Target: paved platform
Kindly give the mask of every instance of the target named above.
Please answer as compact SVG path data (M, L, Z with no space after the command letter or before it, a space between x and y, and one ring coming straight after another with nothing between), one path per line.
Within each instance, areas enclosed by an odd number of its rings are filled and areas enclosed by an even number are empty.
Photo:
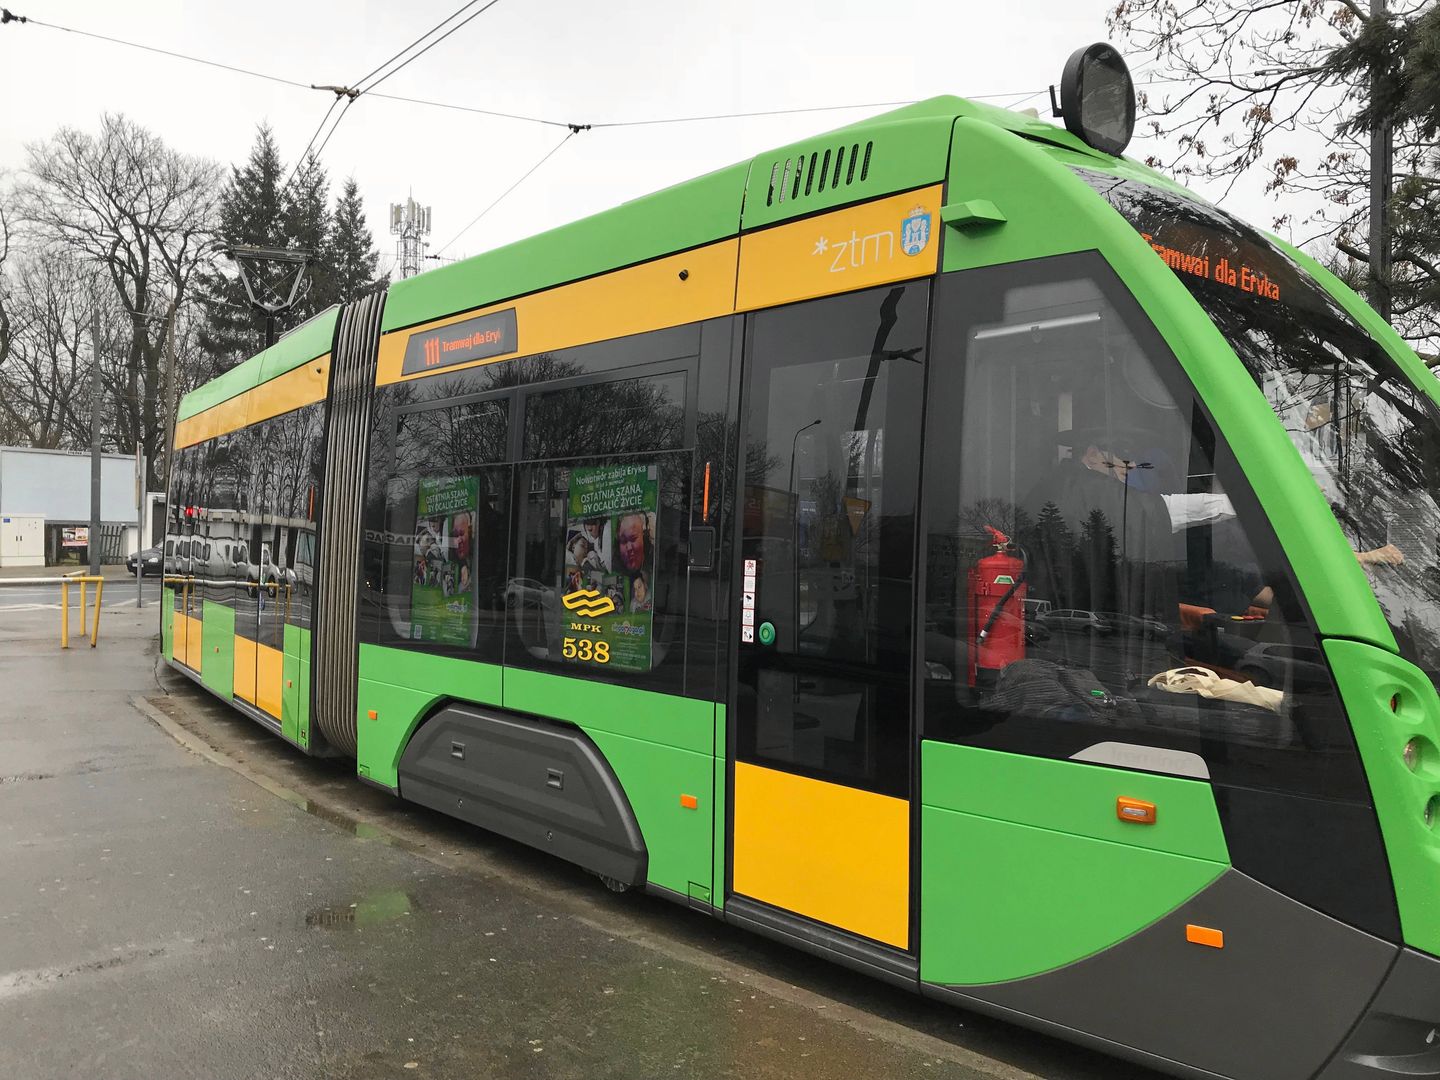
M848 1080L893 1077L1099 1080L1154 1075L1094 1054L906 994L641 894L612 895L578 869L359 785L346 762L310 760L225 708L159 662L155 609L132 606L107 610L98 649L57 650L55 610L0 611L0 1036L0 1076L28 1079L516 1077Z

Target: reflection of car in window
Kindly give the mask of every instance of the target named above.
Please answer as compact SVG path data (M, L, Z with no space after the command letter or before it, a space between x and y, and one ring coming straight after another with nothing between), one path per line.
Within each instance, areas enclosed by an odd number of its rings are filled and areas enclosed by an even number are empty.
M512 578L505 584L504 599L506 608L512 608L524 606L543 607L549 599L555 595L555 591L536 580L529 578Z
M1027 597L1023 602L1025 612L1027 619L1036 619L1046 615L1054 608L1050 600Z
M1154 618L1104 611L1095 613L1102 621L1111 625L1116 632L1124 634L1138 634L1157 640L1164 638L1170 631L1165 623Z
M1240 675L1260 685L1282 688L1289 686L1323 690L1330 686L1330 677L1322 654L1318 648L1261 641L1239 656L1236 662L1236 669Z
M1039 618L1039 623L1052 632L1075 633L1083 633L1099 635L1109 635L1116 632L1118 626L1108 618L1092 611L1072 609L1051 610Z

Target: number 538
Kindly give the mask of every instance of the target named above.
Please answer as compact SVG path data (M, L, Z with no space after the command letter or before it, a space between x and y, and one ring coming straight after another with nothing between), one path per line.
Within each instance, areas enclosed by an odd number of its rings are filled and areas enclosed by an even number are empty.
M562 640L562 656L566 659L607 664L610 659L608 642L596 641L586 638L579 639L567 637Z

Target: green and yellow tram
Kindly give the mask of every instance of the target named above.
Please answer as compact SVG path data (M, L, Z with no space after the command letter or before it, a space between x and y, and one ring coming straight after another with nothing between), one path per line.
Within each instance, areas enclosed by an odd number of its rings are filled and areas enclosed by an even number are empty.
M320 316L184 399L176 431L163 636L170 663L308 753L352 756L367 783L574 861L617 889L642 888L909 988L1188 1076L1304 1080L1440 1074L1440 447L1440 398L1432 376L1383 321L1316 262L1121 155L1134 101L1114 52L1092 47L1067 69L1066 128L955 98L937 98L796 144L525 241L406 281Z

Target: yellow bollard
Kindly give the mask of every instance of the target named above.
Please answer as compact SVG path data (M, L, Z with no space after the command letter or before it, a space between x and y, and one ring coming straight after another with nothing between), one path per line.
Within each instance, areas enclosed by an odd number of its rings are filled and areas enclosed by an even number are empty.
M82 636L89 636L92 649L97 647L101 607L103 600L103 576L68 575L61 583L62 598L61 641L62 649L69 649L70 617L70 587L72 583L78 584L80 589L81 627ZM88 611L87 584L95 584L95 611L92 619Z
M95 579L95 610L93 618L90 643L92 648L96 647L98 639L104 579L100 577Z

